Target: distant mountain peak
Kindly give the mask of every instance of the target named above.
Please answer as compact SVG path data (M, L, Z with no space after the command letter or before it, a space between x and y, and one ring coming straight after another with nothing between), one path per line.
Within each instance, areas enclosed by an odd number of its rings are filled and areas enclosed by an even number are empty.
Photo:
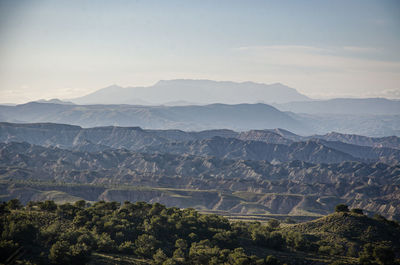
M280 86L289 87L279 82L275 82L277 83L273 83L270 85Z
M65 101L55 98L51 99L48 100L42 99L41 99L33 102L40 103L46 103L55 104L70 105L74 105L74 103L69 101Z
M113 84L111 85L105 88L124 88L122 86L115 84Z
M161 105L172 102L189 102L202 105L216 103L233 104L262 102L271 103L284 103L292 101L307 101L311 99L306 96L301 94L294 89L279 83L271 84L271 85L246 81L247 82L216 81L204 79L175 79L173 80L161 80L151 86L143 87L121 87L117 85L113 85L96 91L88 95L78 98L72 99L71 101L78 104L131 104L156 105Z

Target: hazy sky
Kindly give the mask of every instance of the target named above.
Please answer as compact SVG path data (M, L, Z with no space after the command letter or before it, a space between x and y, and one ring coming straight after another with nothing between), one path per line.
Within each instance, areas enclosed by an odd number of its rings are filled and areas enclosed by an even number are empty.
M150 85L161 79L185 78L259 82L268 83L280 82L295 88L306 95L318 98L351 96L400 98L400 1L309 1L220 1L186 1L123 1L119 0L83 1L0 0L0 102L22 102L42 98L68 98L80 96L109 85L133 86Z

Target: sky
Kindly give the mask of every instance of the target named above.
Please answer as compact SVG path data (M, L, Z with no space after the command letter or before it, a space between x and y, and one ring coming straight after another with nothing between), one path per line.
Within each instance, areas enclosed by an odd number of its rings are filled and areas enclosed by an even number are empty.
M82 96L112 84L123 86L150 86L159 80L180 79L202 79L257 82L269 84L279 82L294 88L311 98L358 97L373 97L400 98L400 1L339 0L335 1L283 1L187 0L177 1L69 0L64 1L50 0L0 0L0 103L23 103L31 100L57 98L66 99Z

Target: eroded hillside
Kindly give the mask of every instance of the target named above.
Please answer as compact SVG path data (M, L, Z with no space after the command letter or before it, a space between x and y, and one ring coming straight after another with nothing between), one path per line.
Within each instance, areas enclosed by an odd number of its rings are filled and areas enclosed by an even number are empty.
M88 200L111 200L122 201L129 200L154 202L158 201L170 206L187 207L209 210L221 210L237 213L301 214L325 214L331 211L332 203L345 202L353 206L374 212L378 212L388 217L399 218L400 166L380 163L347 162L332 164L315 164L298 161L299 160L284 163L270 163L266 161L237 160L189 155L155 154L138 153L126 150L112 149L99 152L80 152L50 147L37 146L26 143L0 144L0 159L1 173L0 178L4 180L2 194L8 198L25 196L25 200L33 199L24 188L19 192L10 185L13 181L32 181L83 184L110 185L175 189L182 190L183 194L177 196L175 191L172 195L163 190L141 191L117 188L80 195L62 188L45 188L44 190L57 190ZM234 193L239 192L252 192L256 195L244 199ZM210 194L201 191L212 190ZM44 191L40 187L38 193Z

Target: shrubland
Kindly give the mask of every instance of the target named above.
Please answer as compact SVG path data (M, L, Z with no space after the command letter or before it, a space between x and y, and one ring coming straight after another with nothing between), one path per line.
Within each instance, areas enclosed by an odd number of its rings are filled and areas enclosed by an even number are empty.
M344 207L337 207L337 213L312 221L298 224L285 224L273 219L266 223L252 222L231 222L221 216L210 214L201 214L193 209L168 208L158 203L152 204L141 202L132 203L127 201L123 203L98 201L91 205L83 200L73 203L57 204L52 201L30 202L24 207L17 199L1 203L1 238L0 242L1 262L5 264L107 264L107 257L119 260L121 264L146 264L296 264L312 261L304 256L321 257L318 264L329 263L335 260L347 264L396 264L396 252L399 248L400 225L381 216L370 218L357 211L349 211Z

